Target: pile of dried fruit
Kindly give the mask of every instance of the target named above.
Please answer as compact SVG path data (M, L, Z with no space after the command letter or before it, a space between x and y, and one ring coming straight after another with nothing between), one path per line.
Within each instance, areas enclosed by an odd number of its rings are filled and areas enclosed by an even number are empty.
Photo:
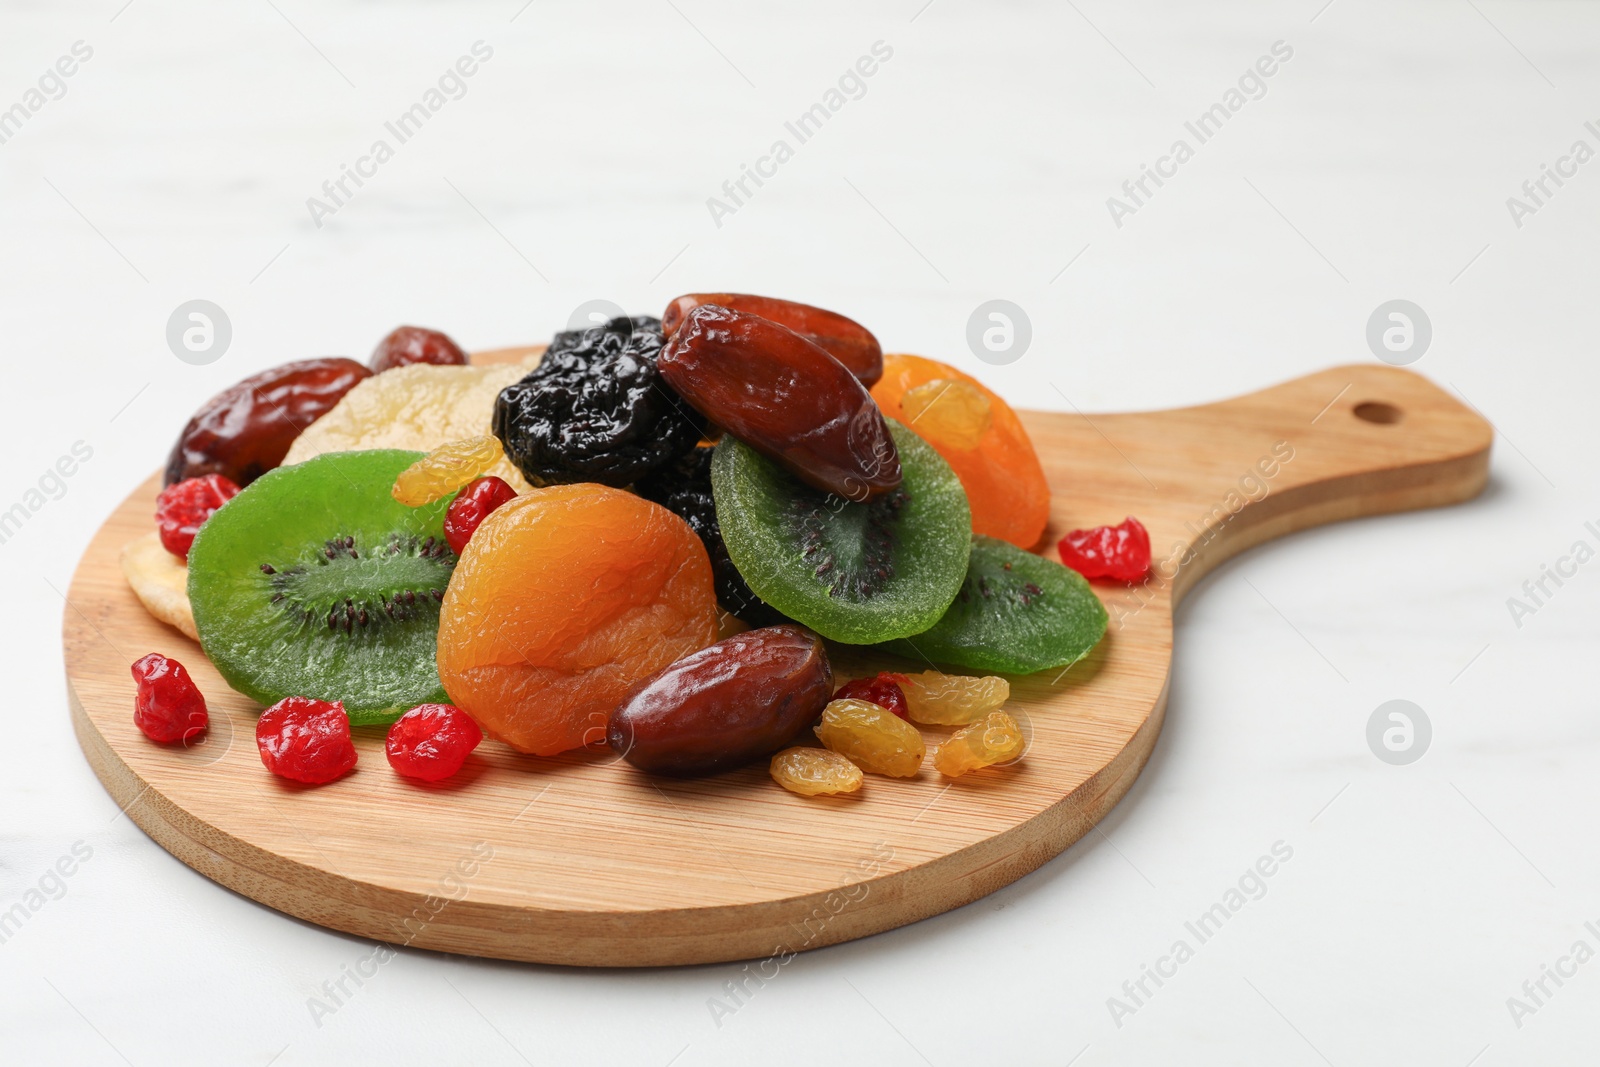
M275 774L312 785L337 780L358 763L350 727L389 724L385 755L398 774L430 782L456 775L484 736L541 757L603 742L644 773L705 776L765 760L783 788L808 796L860 791L866 775L916 777L929 757L923 727L938 731L931 764L948 777L1015 762L1026 745L1003 677L1073 664L1102 638L1107 615L1083 575L1138 580L1148 565L1148 537L1137 523L1069 534L1059 552L1077 571L1031 552L1049 520L1049 486L1020 421L1004 400L955 367L883 351L870 331L842 315L776 298L722 293L679 296L659 319L635 316L556 336L539 362L476 368L445 334L403 326L381 341L367 366L343 358L300 361L251 377L216 396L185 425L169 461L154 534L124 551L124 573L151 612L191 634L229 685L266 706L256 731L263 764ZM206 702L181 664L153 653L134 665L137 723L154 741L186 743L207 728ZM858 645L990 674L884 673L835 686L828 642Z

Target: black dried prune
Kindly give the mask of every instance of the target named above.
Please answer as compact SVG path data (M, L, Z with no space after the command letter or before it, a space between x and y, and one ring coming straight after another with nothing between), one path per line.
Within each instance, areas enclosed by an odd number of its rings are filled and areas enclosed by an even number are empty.
M752 591L731 560L722 537L716 513L710 475L712 448L695 448L634 485L636 493L678 514L701 539L710 557L717 599L723 608L750 625L760 627L789 622L788 618L764 602Z
M659 377L655 360L664 342L657 319L615 319L604 326L558 334L539 366L522 380L501 390L494 408L493 429L511 462L535 485L593 482L623 488L694 448L705 428L704 420Z

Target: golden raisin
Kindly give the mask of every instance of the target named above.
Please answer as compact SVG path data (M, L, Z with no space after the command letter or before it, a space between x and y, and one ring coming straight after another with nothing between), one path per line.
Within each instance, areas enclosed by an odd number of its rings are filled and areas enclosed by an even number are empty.
M461 488L491 468L502 458L503 452L500 440L492 435L482 435L446 443L433 450L398 476L392 490L393 499L409 507L420 507L438 500Z
M854 792L861 788L864 776L862 770L844 756L830 750L805 747L791 747L772 756L769 769L772 778L787 790L803 796L825 795Z
M962 725L975 722L989 712L999 708L1010 696L1009 681L999 676L977 677L945 674L931 670L909 676L901 686L906 698L911 720L919 723L945 725Z
M925 754L925 745L917 729L879 705L856 699L833 700L827 705L814 732L827 748L846 757L866 771L897 777L911 777L918 773Z
M990 712L983 720L960 729L934 751L934 767L944 775L955 777L974 770L1015 759L1023 752L1024 738L1019 724L1005 712Z
M965 450L977 449L985 432L993 423L992 405L987 396L971 384L957 379L936 378L905 391L900 400L908 425L917 433L932 443Z

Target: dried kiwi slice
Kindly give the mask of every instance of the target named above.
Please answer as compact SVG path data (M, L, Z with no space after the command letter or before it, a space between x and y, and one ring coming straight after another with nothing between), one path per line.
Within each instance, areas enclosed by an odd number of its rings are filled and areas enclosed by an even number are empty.
M442 524L451 496L421 508L405 507L390 496L395 477L424 454L403 449L329 453L303 463L268 471L203 525L189 556L188 590L202 648L231 686L265 705L291 695L343 702L353 724L389 723L415 704L446 701L434 661L439 607L456 561L444 538Z
M1104 637L1108 614L1086 580L1077 572L1001 540L980 536L973 538L969 565L959 593L945 615L926 632L885 644L886 650L912 658L996 673L1021 674L1067 666L1083 658Z
M729 435L718 444L712 462L712 482L718 522L730 557L754 593L781 613L838 642L867 644L920 633L939 620L958 592L966 569L971 518L964 490L946 462L916 435L890 419L889 424L905 477L900 487L869 503L853 502L804 485L778 465Z

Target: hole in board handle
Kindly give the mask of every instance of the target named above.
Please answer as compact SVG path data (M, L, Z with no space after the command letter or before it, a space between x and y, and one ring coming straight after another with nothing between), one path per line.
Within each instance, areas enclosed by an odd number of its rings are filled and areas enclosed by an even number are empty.
M1370 423L1382 425L1390 425L1400 422L1403 417L1402 411L1394 405L1380 401L1368 401L1357 404L1351 411L1358 418Z

